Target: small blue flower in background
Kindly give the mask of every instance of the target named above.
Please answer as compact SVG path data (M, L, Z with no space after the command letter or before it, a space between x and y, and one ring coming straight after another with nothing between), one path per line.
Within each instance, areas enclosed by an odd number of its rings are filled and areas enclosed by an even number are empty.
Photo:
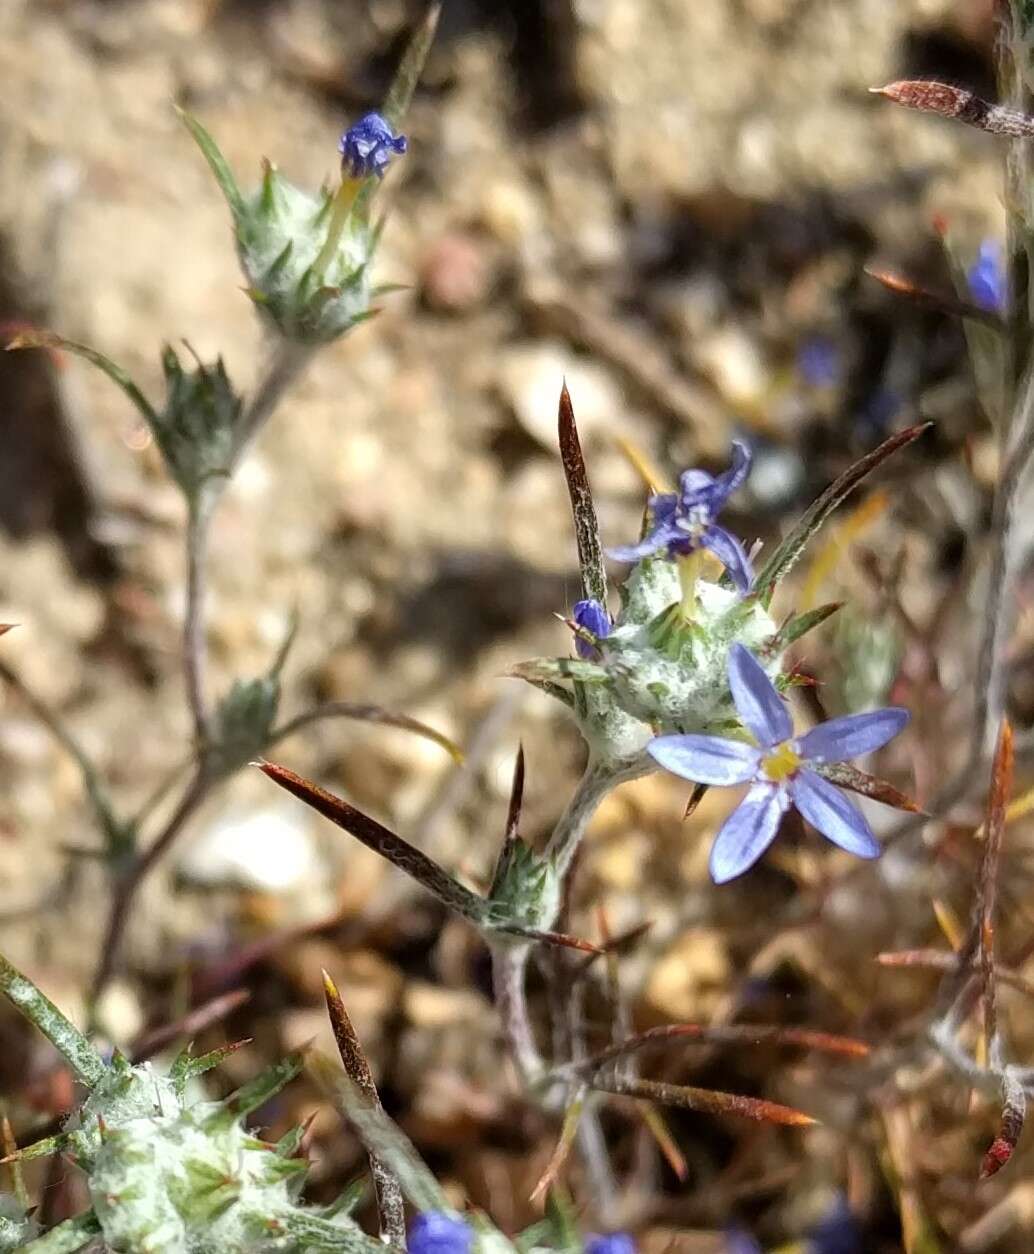
M748 556L737 538L714 521L730 497L747 477L752 459L749 448L740 441L733 441L731 469L716 477L696 468L681 473L679 492L651 496L648 505L652 528L639 544L610 548L607 553L616 560L631 562L663 552L670 558L684 557L697 550L708 549L724 564L741 594L748 592L753 582L753 573Z
M469 1254L473 1240L473 1233L470 1227L458 1217L442 1212L427 1211L417 1216L410 1226L408 1234L408 1254Z
M573 607L572 616L575 623L589 631L599 639L604 639L610 634L611 626L610 616L604 606L594 599L585 599L577 602ZM588 641L579 636L575 636L575 648L580 657L587 660L598 660L600 655L598 650Z
M857 437L868 440L882 440L887 434L891 422L897 415L903 406L903 398L898 392L883 386L878 386L867 398L855 416L855 426Z
M646 750L664 768L693 782L722 786L750 783L750 790L718 831L710 856L710 874L716 883L724 883L748 870L771 844L784 814L792 806L827 839L859 857L874 858L881 849L863 815L837 788L810 767L817 765L842 762L881 747L902 730L910 717L906 710L894 707L831 720L794 739L791 717L777 690L753 655L738 642L730 648L728 670L730 687L739 716L757 744L698 734L677 734L655 737Z
M833 387L840 382L843 372L841 353L837 344L825 335L813 335L804 340L799 347L796 359L797 369L804 381L812 387L823 388Z
M851 1211L845 1198L841 1195L837 1199L829 1211L810 1233L807 1248L808 1254L863 1254L863 1235L857 1220Z
M633 1237L627 1233L618 1232L604 1235L591 1235L585 1238L584 1254L636 1254L636 1247Z
M375 175L381 179L393 156L404 154L407 149L407 138L402 135L396 135L387 121L376 111L367 114L345 132L339 142L343 173L354 179L362 179Z
M967 281L971 298L977 306L989 312L1004 313L1007 299L1007 284L1002 247L998 239L988 238L981 243L976 260L967 272Z
M763 1254L762 1248L750 1234L739 1228L733 1228L726 1231L723 1248L723 1254Z

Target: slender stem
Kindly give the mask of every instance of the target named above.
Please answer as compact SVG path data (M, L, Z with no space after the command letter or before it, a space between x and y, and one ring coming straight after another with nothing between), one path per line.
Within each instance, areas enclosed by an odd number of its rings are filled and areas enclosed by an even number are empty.
M186 686L200 753L198 764L173 813L151 845L114 879L111 904L104 941L92 984L89 1002L91 1019L95 1016L98 999L114 975L132 903L141 884L178 836L182 828L222 777L211 768L206 751L209 723L204 694L204 679L206 658L204 608L208 532L224 479L207 484L190 504L187 534L187 605L184 629L184 666ZM239 420L227 470L230 477L285 393L312 358L318 346L301 344L281 339L252 401Z
M209 719L204 690L207 653L205 614L206 571L209 526L217 499L217 491L205 486L189 503L186 537L186 605L184 625L184 674L187 698L194 724L196 744L203 753L209 741Z
M283 396L305 369L320 346L279 339L266 371L250 403L238 421L229 460L228 471L232 477L244 456L276 408Z
M528 1011L525 984L530 945L500 945L492 947L493 983L496 1003L510 1052L523 1087L527 1090L533 1087L544 1071L544 1063L535 1039Z
M618 1209L618 1188L612 1167L606 1139L600 1122L598 1109L594 1101L587 1099L577 1129L577 1142L582 1159L585 1165L589 1184L593 1195L593 1213L602 1227L616 1226Z
M124 872L115 882L107 926L98 964L92 983L88 1001L91 1024L95 1018L98 1001L115 972L132 902L143 881L172 844L188 820L197 810L219 778L200 764L166 825L152 843Z
M1034 370L1028 368L1020 400L1009 429L1010 435L1003 450L1003 466L994 500L991 531L995 545L992 560L984 621L984 629L977 667L976 701L970 766L976 765L989 749L1001 718L1004 701L1006 651L1004 645L1013 618L1012 605L1016 559L1014 534L1018 503L1034 449Z
M651 769L648 763L637 761L619 769L591 759L566 809L558 821L545 851L546 856L553 859L560 877L565 877L588 824L602 800L618 784L641 776Z
M97 824L110 847L114 844L120 829L120 825L106 796L97 771L88 754L57 713L28 687L20 677L6 662L0 661L0 677L18 693L35 715L77 764L83 781L84 788L94 813Z

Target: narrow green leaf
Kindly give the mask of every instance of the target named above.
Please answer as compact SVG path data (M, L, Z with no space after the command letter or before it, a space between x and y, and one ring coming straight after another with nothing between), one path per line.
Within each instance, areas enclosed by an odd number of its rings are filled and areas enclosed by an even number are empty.
M570 658L538 658L517 664L510 669L508 673L511 677L519 678L538 686L564 679L569 679L588 684L598 684L606 682L608 676L605 669L592 661Z
M436 744L449 754L457 764L462 764L464 757L462 749L446 735L418 720L373 704L336 701L322 704L297 716L272 732L268 743L271 747L294 732L317 721L339 718L392 727L415 734Z
M408 44L385 100L381 113L395 131L399 129L407 112L435 36L441 10L441 2L435 2L429 7L421 23Z
M244 214L245 203L230 167L212 137L197 119L178 106L174 106L178 115L191 134L201 151L222 191L235 220L240 220Z
M360 1041L335 983L327 971L323 969L322 974L327 1008L342 1063L349 1078L371 1105L380 1108L381 1103L372 1072ZM403 1194L400 1183L388 1163L371 1152L370 1166L375 1188L380 1224L380 1235L385 1242L405 1246L406 1232Z
M274 782L300 799L416 880L448 907L479 925L484 922L488 907L484 899L463 886L430 857L382 825L334 795L282 766L260 761L257 766Z
M180 1054L171 1067L169 1075L174 1084L181 1089L190 1081L204 1074L218 1066L227 1058L249 1043L252 1038L246 1038L219 1047L196 1057L187 1052Z
M244 1116L259 1108L283 1089L301 1073L304 1057L300 1051L294 1051L284 1059L272 1065L226 1098L223 1104L224 1109L238 1116Z
M106 356L88 346L65 338L50 331L34 331L20 333L6 345L7 351L31 348L57 349L66 351L86 360L108 375L111 380L118 385L136 407L146 422L153 428L157 421L156 413L150 403L126 371Z
M66 1134L62 1133L41 1140L30 1145L7 1152L4 1158L0 1159L0 1164L20 1163L62 1152L68 1146L70 1137Z
M99 1222L92 1210L65 1221L23 1247L23 1254L73 1254L92 1241L101 1231Z
M769 560L757 578L752 595L767 608L777 585L789 572L801 557L808 542L829 516L855 488L888 458L916 440L934 424L927 422L909 428L890 437L871 453L860 459L831 484L809 508Z
M606 607L607 585L598 522L576 424L572 401L565 381L562 386L558 415L559 446L574 518L583 597L593 599Z
M575 710L576 698L572 693L558 684L530 673L529 674L519 670L510 672L511 677L518 678L557 700L570 710Z
M355 1223L343 1227L340 1221L335 1222L323 1218L307 1209L299 1208L282 1214L270 1223L276 1225L276 1230L285 1233L295 1240L290 1248L306 1251L310 1254L331 1254L340 1250L346 1254L399 1254L401 1247L385 1244L367 1235Z
M71 1066L79 1080L91 1088L100 1082L108 1069L88 1040L34 984L4 958L0 955L0 990L22 1014L46 1036Z
M387 1163L399 1181L408 1200L420 1210L453 1211L446 1195L409 1140L378 1104L373 1104L357 1085L325 1056L314 1054L309 1061L309 1071L318 1086L335 1105L354 1128L369 1153Z
M843 606L843 602L828 603L799 615L792 616L781 626L776 635L759 650L762 657L774 657L781 653L797 640L823 623Z

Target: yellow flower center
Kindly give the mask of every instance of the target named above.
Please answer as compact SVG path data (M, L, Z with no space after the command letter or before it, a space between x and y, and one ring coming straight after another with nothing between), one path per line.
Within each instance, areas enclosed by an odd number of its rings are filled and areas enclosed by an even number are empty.
M763 758L761 763L763 772L768 779L774 782L780 782L792 776L802 764L802 759L792 746L792 742L786 741L776 747L774 751Z

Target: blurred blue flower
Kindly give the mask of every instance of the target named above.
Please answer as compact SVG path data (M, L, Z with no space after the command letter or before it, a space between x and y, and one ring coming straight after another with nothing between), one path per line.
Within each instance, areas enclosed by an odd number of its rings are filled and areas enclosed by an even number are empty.
M827 839L859 857L877 857L881 849L862 813L812 766L845 761L881 747L901 731L909 719L908 711L895 707L829 720L795 739L787 707L758 661L738 642L729 649L728 681L739 716L757 744L698 734L673 734L653 738L646 750L662 767L694 782L721 786L748 783L752 786L718 832L710 856L710 872L716 884L726 882L748 870L773 841L785 812L792 806Z
M717 477L696 468L681 473L679 492L653 495L648 502L651 525L649 533L638 544L608 549L609 555L617 560L631 562L663 552L672 558L688 556L694 550L707 549L719 558L742 593L749 591L754 578L748 557L739 540L714 521L732 494L746 480L752 459L749 448L741 441L733 441L731 468Z
M575 623L589 631L599 639L604 639L610 634L611 626L610 616L604 606L594 599L585 599L577 602L573 607L572 616ZM588 641L579 636L575 636L575 648L580 657L587 660L598 660L600 655L598 650Z
M1002 247L998 239L988 238L981 242L976 260L967 272L967 281L971 298L977 306L989 312L1003 313L1007 302L1007 284Z
M903 400L900 394L892 389L879 385L867 398L856 414L856 433L860 438L868 440L880 440L884 438L891 422L902 408Z
M857 1220L850 1210L846 1200L843 1196L839 1196L826 1215L809 1234L808 1254L863 1254L863 1235Z
M733 1228L726 1231L723 1249L723 1254L763 1254L762 1248L752 1236L744 1230L739 1228Z
M618 1232L604 1235L591 1235L586 1237L584 1247L584 1254L636 1254L636 1247L633 1237L627 1233Z
M843 371L842 359L839 346L829 337L822 335L814 335L807 338L799 347L796 360L798 372L807 384L814 387L832 387L840 382Z
M387 121L378 112L371 112L363 117L343 134L339 142L339 150L342 155L342 172L353 179L362 179L375 175L381 179L393 155L406 153L408 140L402 135L396 135Z
M408 1254L469 1254L473 1240L473 1232L465 1222L456 1216L441 1212L427 1211L417 1216L410 1225L408 1236Z

